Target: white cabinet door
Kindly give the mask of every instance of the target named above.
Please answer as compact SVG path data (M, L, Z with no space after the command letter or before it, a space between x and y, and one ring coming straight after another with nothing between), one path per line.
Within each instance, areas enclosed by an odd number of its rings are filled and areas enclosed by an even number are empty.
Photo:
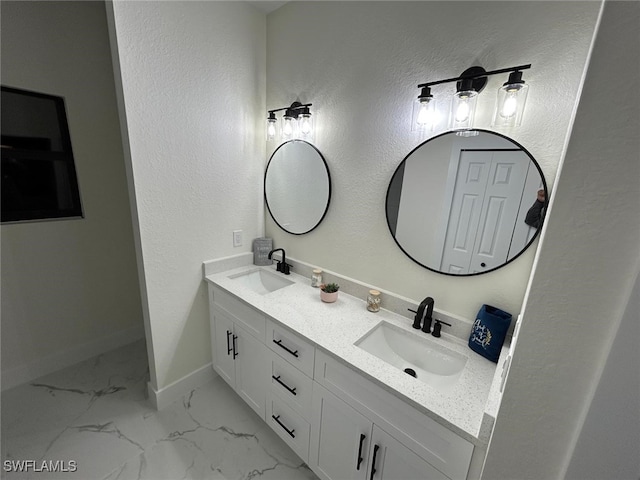
M235 355L235 378L236 376L235 388L237 392L245 401L264 421L265 417L266 389L268 384L269 361L265 345L259 341L239 326L235 324L235 330L236 342L233 346Z
M264 421L265 415L266 391L268 384L269 361L268 352L265 345L239 326L219 309L212 307L213 323L212 327L213 365L215 370L245 401Z
M344 398L349 405L365 414L370 421L382 429L448 477L457 480L467 478L470 463L474 450L474 445L422 413L411 407L400 399L366 379L356 372L318 349L316 353L314 379L340 398ZM360 411L360 405L366 406Z
M211 327L213 354L213 366L215 371L231 386L235 388L235 364L233 354L233 347L234 337L234 325L233 321L212 307L213 324Z
M364 480L369 469L369 458L368 453L371 443L372 423L365 417L315 382L313 386L312 419L312 431L309 456L309 464L316 474L326 480L352 480L359 479Z
M377 426L353 408L324 388L314 382L312 431L309 458L309 465L317 475L326 480L448 480L447 476L432 466L406 446Z
M446 476L383 430L374 424L371 451L371 466L366 480L449 480Z

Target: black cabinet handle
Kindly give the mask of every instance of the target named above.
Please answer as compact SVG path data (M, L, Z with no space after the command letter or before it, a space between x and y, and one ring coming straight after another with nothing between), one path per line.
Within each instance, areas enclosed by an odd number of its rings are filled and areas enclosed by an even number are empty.
M374 447L372 463L372 467L371 471L370 480L373 480L374 476L374 475L376 472L375 465L377 453L380 447L377 445L374 446Z
M274 338L273 342L295 357L297 358L299 357L298 352L298 350L293 351L288 348L281 343L283 341L281 340L275 340Z
M233 336L233 359L234 359L238 356L236 340L237 340L238 336L234 335Z
M291 394L296 395L297 395L295 386L293 389L280 380L280 376L275 377L277 376L272 375L272 378L277 381L277 382L291 393Z
M227 330L227 355L229 355L231 353L232 349L230 342L230 337L232 333L231 331Z
M360 437L358 454L357 459L357 465L356 470L360 471L360 466L363 460L362 453L363 443L366 437L364 434L361 434Z
M295 429L290 430L279 420L280 416L278 415L279 416L272 415L272 417L286 432L288 434L293 438L295 438L295 433L294 435Z

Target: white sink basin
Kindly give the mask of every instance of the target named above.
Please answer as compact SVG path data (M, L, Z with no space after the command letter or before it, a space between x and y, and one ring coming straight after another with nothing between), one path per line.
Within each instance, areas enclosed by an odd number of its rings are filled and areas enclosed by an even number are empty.
M290 285L294 283L294 282L284 277L283 274L273 273L267 270L261 269L257 269L251 271L231 276L229 278L241 283L255 292L261 295L273 292L277 290Z
M438 340L433 340L420 331L410 332L383 321L354 344L359 347L409 375L415 376L406 370L412 369L417 379L431 386L438 388L445 388L454 385L461 375L467 361L467 357L444 346L437 344Z

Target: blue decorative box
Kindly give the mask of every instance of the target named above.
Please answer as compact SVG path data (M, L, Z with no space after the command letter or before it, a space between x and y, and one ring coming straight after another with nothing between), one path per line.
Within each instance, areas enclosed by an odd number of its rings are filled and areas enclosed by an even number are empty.
M512 317L509 313L494 307L485 304L479 311L476 319L472 327L469 339L469 347L478 354L482 355L491 361L497 363Z

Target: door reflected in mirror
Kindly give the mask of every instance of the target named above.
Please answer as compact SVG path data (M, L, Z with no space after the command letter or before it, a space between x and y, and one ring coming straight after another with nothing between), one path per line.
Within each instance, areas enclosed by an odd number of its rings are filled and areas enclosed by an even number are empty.
M462 137L451 131L431 138L410 152L397 168L388 187L386 201L386 215L389 228L397 244L411 259L430 270L451 275L474 275L492 271L514 260L531 245L540 229L548 200L546 183L539 165L526 149L507 137L489 131L475 130Z
M271 216L279 227L289 233L300 235L307 233L317 227L327 213L331 194L331 181L329 171L325 159L314 146L304 140L291 140L280 145L270 158L265 174L264 183L266 205Z

